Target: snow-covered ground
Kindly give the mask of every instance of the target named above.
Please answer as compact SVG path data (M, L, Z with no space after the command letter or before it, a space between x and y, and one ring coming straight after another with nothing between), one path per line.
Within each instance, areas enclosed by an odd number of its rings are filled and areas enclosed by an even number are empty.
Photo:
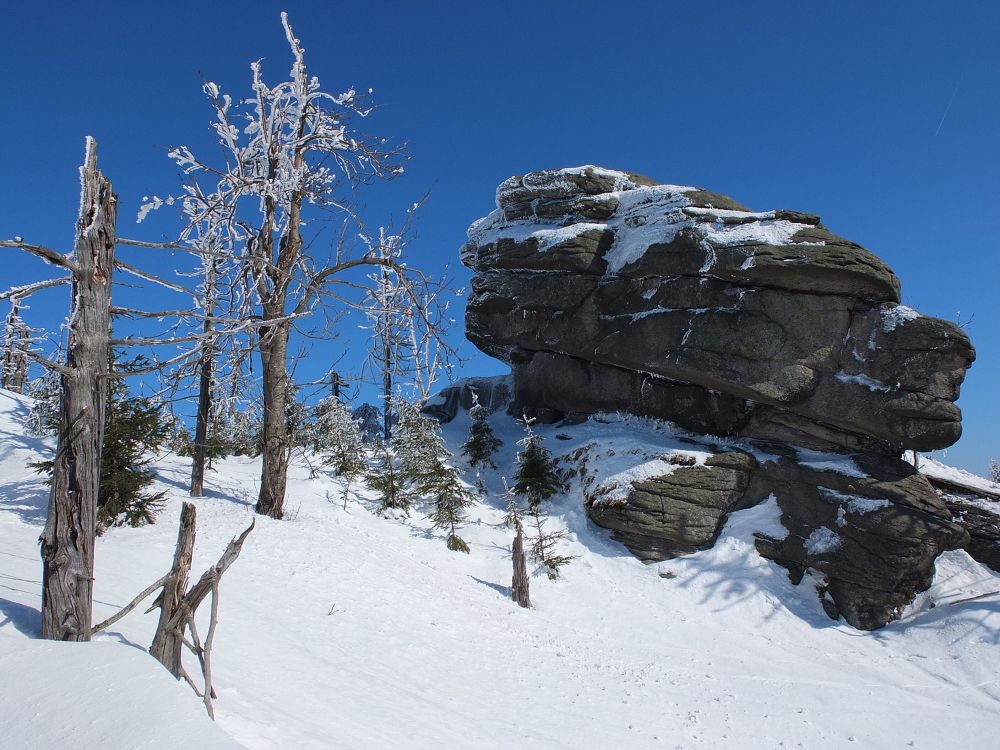
M39 623L40 569L36 541L45 517L45 488L25 464L45 450L44 442L23 436L24 400L0 394L0 747L60 748L68 735L80 748L227 747L224 733L248 748L964 748L994 748L1000 704L1000 577L958 552L940 558L936 582L899 622L874 633L862 633L825 617L808 581L794 588L782 569L756 555L751 534L776 523L768 503L734 515L715 549L652 566L643 565L586 520L578 486L552 504L553 524L570 530L564 551L577 556L559 581L532 578L532 610L519 609L508 597L510 536L497 500L472 508L473 522L462 532L472 554L451 553L418 511L403 520L379 518L365 495L352 494L344 508L341 483L325 475L313 479L300 459L292 466L285 522L260 518L240 557L224 577L214 663L217 725L212 726L198 700L141 651L151 641L156 615L134 611L89 646L31 641ZM156 463L170 500L155 526L112 530L98 541L94 618L103 620L167 570L188 469L184 460L167 455ZM199 501L194 576L199 574L250 521L258 484L258 462L231 458L208 474L209 497ZM538 430L557 456L594 442L604 449L644 428L642 440L673 447L677 438L626 420ZM512 476L517 427L500 413L491 420L505 443L489 486L499 490L501 475ZM469 422L464 415L446 428L453 443L462 439ZM87 700L78 704L72 690L83 683Z

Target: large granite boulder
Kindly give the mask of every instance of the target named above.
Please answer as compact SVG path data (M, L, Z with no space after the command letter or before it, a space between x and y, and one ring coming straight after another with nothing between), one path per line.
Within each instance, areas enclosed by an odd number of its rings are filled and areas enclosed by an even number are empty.
M787 441L820 449L873 451L893 456L903 449L927 450L949 446L961 435L961 416L954 402L975 352L961 328L899 305L899 281L886 265L866 249L823 228L817 216L791 211L751 212L728 198L694 188L658 184L635 175L588 166L512 177L497 189L497 210L472 225L461 259L475 272L466 315L466 334L480 349L511 364L518 407L588 413L614 406L673 421L690 429Z
M759 536L759 553L785 566L796 582L811 570L826 611L866 630L884 625L933 580L935 558L944 550L974 547L986 556L993 536L985 515L941 498L927 480L899 458L901 451L944 448L960 437L959 387L976 354L959 327L900 305L900 283L892 271L868 250L825 229L817 216L793 211L753 212L726 197L695 188L659 184L638 175L590 167L532 173L505 181L497 191L497 209L472 225L461 258L474 272L466 316L466 336L482 350L512 365L512 411L552 419L617 410L667 420L691 432L709 456L694 462L686 455L646 465L639 478L610 490L585 472L586 456L573 456L589 516L644 561L662 560L713 546L730 513L769 500L780 509L782 536Z

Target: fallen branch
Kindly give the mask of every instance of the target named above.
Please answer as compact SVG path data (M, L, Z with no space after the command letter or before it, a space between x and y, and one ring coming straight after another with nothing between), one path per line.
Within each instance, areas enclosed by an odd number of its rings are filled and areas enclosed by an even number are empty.
M144 590L127 605L117 613L99 624L93 626L92 630L92 634L96 634L106 629L121 619L133 610L144 600L155 591L163 586L168 576L163 576Z

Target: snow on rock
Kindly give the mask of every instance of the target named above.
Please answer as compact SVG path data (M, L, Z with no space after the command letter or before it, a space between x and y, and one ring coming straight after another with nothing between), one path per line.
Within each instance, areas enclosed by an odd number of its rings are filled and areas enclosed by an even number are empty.
M884 332L890 332L896 329L900 325L909 321L915 320L921 317L920 313L909 307L902 305L886 305L881 310Z
M862 478L866 476L858 467L851 457L847 455L817 451L801 448L796 449L798 463L809 468L820 471L828 471L848 476Z
M803 546L808 554L815 555L822 555L839 549L842 543L841 538L832 530L824 526L812 531L805 541Z

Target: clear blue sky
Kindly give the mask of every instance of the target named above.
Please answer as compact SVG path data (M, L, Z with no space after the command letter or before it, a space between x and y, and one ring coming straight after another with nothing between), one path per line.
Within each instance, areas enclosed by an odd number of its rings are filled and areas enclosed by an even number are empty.
M965 435L946 460L982 473L988 456L1000 454L996 389L1000 367L1000 258L997 232L1000 194L1000 4L991 2L616 2L363 2L210 2L144 3L109 1L100 4L36 2L5 5L0 62L4 104L0 120L0 237L21 236L62 248L70 241L78 199L76 175L86 133L99 139L102 165L121 197L121 234L148 235L154 228L129 226L141 196L176 186L175 170L162 154L166 145L207 143L210 114L199 87L206 78L239 95L247 91L249 61L263 56L271 81L290 67L277 12L288 10L310 66L328 90L372 87L382 108L366 124L370 131L408 142L412 160L403 179L367 193L369 217L396 215L428 189L432 196L417 220L412 263L433 270L449 264L460 284L468 280L456 257L468 223L492 209L495 184L513 173L589 163L641 172L663 181L701 186L727 194L756 209L790 208L819 213L829 228L864 245L886 260L903 281L903 302L928 314L965 322L980 355L963 388ZM39 278L46 269L7 250L1 285ZM464 344L467 374L495 373L502 368ZM336 342L312 349L317 373L346 345Z

